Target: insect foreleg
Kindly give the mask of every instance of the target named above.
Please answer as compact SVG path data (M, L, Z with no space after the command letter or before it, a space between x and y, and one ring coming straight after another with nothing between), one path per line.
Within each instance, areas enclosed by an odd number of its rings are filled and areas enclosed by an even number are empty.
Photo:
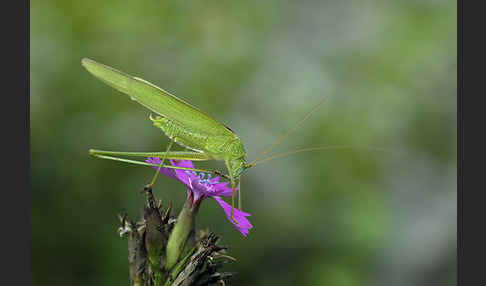
M241 176L239 176L238 179L238 208L241 212L242 211L241 194Z
M231 165L229 160L225 160L226 165L228 170L229 175L232 189L232 205L231 214L231 218L235 224L239 225L235 218L234 217L234 212L235 194L235 180L232 174Z

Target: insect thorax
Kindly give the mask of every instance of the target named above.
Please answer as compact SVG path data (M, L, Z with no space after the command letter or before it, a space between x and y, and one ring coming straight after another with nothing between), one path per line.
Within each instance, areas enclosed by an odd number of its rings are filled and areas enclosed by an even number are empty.
M247 167L247 163L245 159L246 155L246 152L240 140L237 136L236 139L229 144L227 154L229 155L228 160L230 164L230 169L231 169L230 173L233 178L237 178Z

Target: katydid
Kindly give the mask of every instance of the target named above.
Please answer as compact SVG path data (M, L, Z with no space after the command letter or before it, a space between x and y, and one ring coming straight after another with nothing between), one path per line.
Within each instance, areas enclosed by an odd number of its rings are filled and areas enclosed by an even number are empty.
M153 186L161 167L180 169L186 169L163 164L165 159L181 159L198 161L213 160L224 160L228 172L227 176L217 171L211 171L196 169L191 170L215 173L229 179L232 189L232 211L231 216L233 220L235 188L240 184L242 172L256 164L258 159L280 143L282 139L289 135L292 129L285 133L273 144L263 152L251 163L246 163L246 152L240 139L231 129L204 112L164 90L140 78L132 76L108 66L96 62L90 59L84 58L81 63L90 73L108 85L127 95L145 107L157 114L156 116L149 116L155 126L161 129L171 140L165 152L118 152L89 149L91 155L100 158L144 165L152 165L147 163L113 156L156 157L161 157L161 163L149 187ZM173 141L192 151L170 151ZM309 117L323 101L316 105L294 128ZM239 192L239 208L241 209L240 189Z

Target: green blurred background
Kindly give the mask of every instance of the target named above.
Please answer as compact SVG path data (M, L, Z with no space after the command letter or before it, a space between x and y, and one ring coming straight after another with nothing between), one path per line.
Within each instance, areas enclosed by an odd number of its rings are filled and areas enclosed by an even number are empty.
M219 206L212 200L204 201L196 223L222 235L222 243L230 246L229 253L239 260L224 269L238 272L229 285L456 285L456 2L451 0L371 1L181 1L58 1L31 1L30 20L31 157L30 168L31 242L31 285L128 285L127 242L117 236L118 212L125 208L132 217L137 217L144 198L138 191L154 174L149 168L90 158L88 148L127 151L162 151L169 140L148 120L148 111L87 73L80 65L82 57L88 57L150 81L186 100L228 125L241 137L250 161L324 97L328 100L310 119L274 152L322 145L356 145L385 148L396 153L372 152L362 149L321 151L286 157L248 170L243 179L243 201L254 227L244 239L227 220ZM186 197L183 185L162 177L156 185L156 194L166 204L171 200L178 211ZM224 170L221 162L198 164Z

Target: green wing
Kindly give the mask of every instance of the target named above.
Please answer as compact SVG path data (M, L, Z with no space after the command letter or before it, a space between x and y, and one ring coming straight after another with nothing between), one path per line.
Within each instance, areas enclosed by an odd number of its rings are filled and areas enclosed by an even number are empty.
M195 131L205 134L216 136L221 135L232 135L233 133L224 125L212 117L193 106L160 88L142 79L132 76L108 66L96 62L90 59L84 58L81 63L89 72L110 86L125 94L129 95L133 99L150 110L164 117L178 122L189 129Z

